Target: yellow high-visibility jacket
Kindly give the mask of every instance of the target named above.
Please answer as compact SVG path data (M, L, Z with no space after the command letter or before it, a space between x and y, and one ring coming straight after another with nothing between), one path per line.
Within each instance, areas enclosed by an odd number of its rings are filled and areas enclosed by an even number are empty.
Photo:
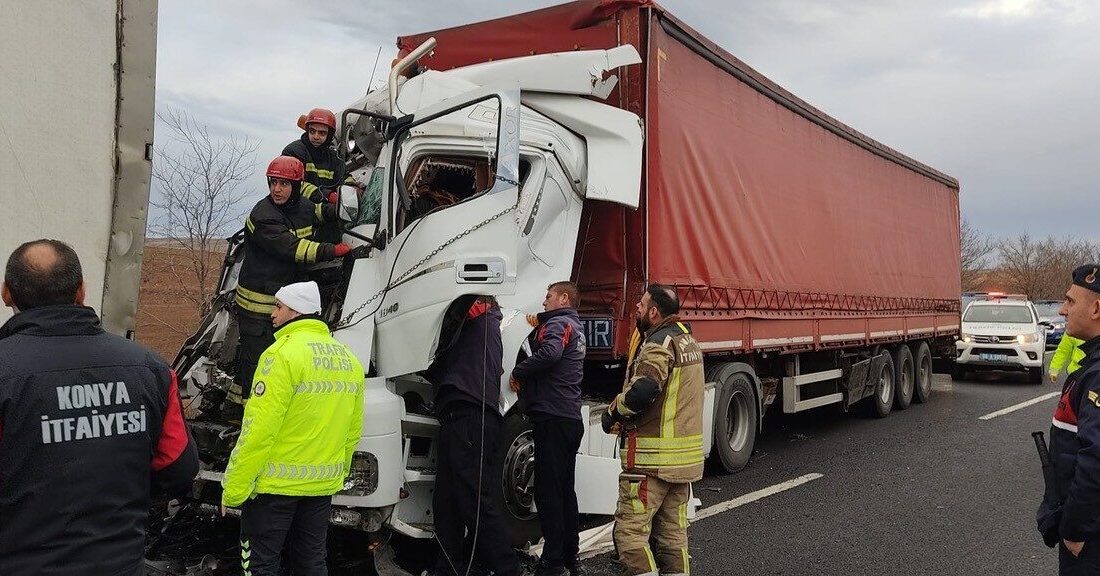
M1071 374L1080 368L1079 362L1084 359L1085 353L1079 348L1084 341L1073 337L1065 333L1061 339L1057 348L1050 362L1048 370L1051 375L1057 376L1063 368L1067 368L1067 374Z
M275 333L276 341L261 356L254 378L252 394L245 406L240 436L234 448L224 477L222 503L234 508L258 493L294 496L327 496L340 491L349 472L353 453L361 435L363 414L364 372L361 364L347 347L333 339L325 323L313 317L300 317L286 324Z

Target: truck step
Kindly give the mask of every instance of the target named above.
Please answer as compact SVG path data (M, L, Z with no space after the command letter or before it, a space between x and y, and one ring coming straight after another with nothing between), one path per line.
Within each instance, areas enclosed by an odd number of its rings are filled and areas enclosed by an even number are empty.
M403 434L414 436L433 437L436 433L439 427L439 423L437 419L433 417L419 414L410 413L405 415L402 419L402 430Z

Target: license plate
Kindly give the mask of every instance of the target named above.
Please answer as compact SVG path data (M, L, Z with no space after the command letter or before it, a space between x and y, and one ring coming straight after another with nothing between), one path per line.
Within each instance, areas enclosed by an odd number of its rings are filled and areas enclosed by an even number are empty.
M583 318L582 321L584 328L587 348L592 349L608 349L612 347L612 319L608 318Z
M983 353L979 355L980 360L984 361L995 362L1003 362L1007 360L1007 355L1001 354L995 354Z

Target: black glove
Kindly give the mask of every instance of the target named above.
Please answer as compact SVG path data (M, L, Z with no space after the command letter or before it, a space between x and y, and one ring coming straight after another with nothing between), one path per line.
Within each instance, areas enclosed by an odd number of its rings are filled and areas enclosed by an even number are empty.
M371 247L369 246L363 245L354 248L350 250L347 254L347 258L354 259L364 258L368 257Z
M604 432L610 434L614 425L618 420L617 415L613 413L613 406L609 406L607 410L602 414L601 421L601 425Z

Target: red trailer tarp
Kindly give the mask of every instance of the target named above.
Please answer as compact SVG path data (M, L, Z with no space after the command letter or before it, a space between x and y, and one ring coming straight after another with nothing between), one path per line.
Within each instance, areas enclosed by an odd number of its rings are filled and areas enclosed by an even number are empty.
M586 210L577 249L575 277L582 286L586 311L618 319L616 350L621 352L630 329L632 306L647 281L677 285L688 318L695 322L697 335L714 350L837 346L957 330L960 287L958 182L867 137L795 97L697 33L652 2L586 0L505 18L398 39L401 50L410 50L431 35L439 42L434 55L421 64L441 70L497 59L543 53L634 45L643 57L644 65L627 68L609 102L644 117L646 129L646 166L640 210L593 203Z

